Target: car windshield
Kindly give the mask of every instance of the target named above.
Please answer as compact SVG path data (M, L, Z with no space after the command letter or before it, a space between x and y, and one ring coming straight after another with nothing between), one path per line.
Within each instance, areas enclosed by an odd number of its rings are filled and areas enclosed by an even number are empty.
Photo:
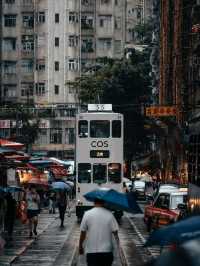
M180 204L185 204L187 201L187 195L172 195L171 198L171 209L177 209L179 203Z

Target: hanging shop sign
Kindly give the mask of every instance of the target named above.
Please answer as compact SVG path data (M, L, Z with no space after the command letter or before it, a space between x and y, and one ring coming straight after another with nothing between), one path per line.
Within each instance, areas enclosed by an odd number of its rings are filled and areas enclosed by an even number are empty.
M166 116L176 116L177 114L177 107L173 106L153 106L145 108L145 112L146 116L153 116L157 117Z

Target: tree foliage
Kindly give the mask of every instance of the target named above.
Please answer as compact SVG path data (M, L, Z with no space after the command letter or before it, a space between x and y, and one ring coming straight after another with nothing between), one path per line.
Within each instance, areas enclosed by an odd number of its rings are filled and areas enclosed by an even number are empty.
M39 118L34 115L31 113L30 113L28 109L23 109L23 107L19 107L16 109L16 140L24 144L25 144L26 150L28 153L31 149L31 147L37 138L39 133L39 122L40 122ZM20 128L20 133L18 132L17 131L19 131Z
M142 106L150 100L150 79L149 74L150 70L149 59L149 54L148 50L142 53L134 52L130 58L121 60L109 61L97 71L93 73L86 74L76 80L71 84L77 89L80 102L85 103L113 103L114 111L119 112L124 114L125 124L125 155L126 159L131 160L136 153L140 153L147 148L149 140L144 127L145 118L142 114Z

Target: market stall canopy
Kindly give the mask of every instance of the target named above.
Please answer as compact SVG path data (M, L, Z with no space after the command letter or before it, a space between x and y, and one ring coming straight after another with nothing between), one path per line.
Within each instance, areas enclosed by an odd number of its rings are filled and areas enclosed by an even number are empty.
M24 144L16 142L10 141L6 139L0 139L0 145L1 147L5 147L19 150L20 149L24 148Z

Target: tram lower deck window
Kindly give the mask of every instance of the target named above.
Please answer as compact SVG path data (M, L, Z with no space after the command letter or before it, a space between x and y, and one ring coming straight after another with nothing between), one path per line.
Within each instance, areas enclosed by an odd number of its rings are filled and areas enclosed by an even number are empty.
M91 164L87 163L79 163L78 166L78 182L81 183L90 183L91 181Z
M107 168L106 164L94 164L93 167L93 182L96 183L106 183L107 180L106 176L107 178Z
M90 137L93 138L109 138L110 136L110 121L106 120L91 120L90 125Z
M112 163L108 164L108 181L116 183L120 183L121 181L121 164L119 163Z

